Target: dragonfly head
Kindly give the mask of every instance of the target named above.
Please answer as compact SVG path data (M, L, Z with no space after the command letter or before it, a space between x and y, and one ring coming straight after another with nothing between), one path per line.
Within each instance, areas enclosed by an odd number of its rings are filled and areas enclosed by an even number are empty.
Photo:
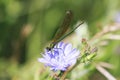
M55 45L54 43L51 43L49 47L47 47L45 48L49 51L51 51L52 47L53 49Z
M51 48L50 47L46 47L47 50L50 51L51 51Z

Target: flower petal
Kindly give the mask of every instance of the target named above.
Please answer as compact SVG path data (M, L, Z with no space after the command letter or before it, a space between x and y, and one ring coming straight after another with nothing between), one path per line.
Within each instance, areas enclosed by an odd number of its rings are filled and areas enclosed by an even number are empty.
M64 53L66 54L64 55L69 55L69 53L70 53L72 48L72 44L67 44L65 47Z

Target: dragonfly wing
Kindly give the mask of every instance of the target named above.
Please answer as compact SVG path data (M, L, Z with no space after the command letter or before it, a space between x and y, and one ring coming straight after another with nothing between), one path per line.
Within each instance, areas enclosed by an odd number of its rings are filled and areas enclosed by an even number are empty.
M69 27L73 16L72 12L71 12L69 9L66 13L64 20L62 24L57 31L54 38L53 37L52 43L55 44L57 43L58 39L60 39L65 33Z

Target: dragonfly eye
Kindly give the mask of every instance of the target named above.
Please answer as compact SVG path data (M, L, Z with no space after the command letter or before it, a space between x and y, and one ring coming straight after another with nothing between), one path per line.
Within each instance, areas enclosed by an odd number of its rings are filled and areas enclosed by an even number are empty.
M46 48L49 52L51 49L50 47L46 47Z

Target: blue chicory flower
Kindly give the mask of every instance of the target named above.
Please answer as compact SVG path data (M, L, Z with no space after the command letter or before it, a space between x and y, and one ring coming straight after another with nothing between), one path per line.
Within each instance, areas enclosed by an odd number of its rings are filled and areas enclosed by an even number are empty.
M75 64L80 53L80 51L75 48L72 48L72 44L66 44L63 42L59 42L58 44L54 46L55 47L51 49L53 50L47 50L46 48L44 54L42 54L43 58L39 58L38 61L44 63L45 65L50 67L51 69L51 70L55 71L59 70L63 71L67 70L68 67Z

